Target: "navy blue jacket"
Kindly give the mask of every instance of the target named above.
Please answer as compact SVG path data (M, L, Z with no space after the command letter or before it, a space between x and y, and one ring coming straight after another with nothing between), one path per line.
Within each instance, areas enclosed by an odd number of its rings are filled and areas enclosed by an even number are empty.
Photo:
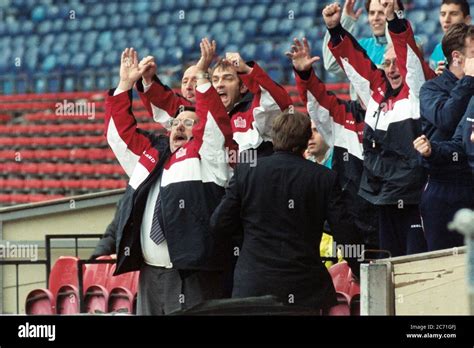
M450 140L453 136L459 123L465 113L472 95L474 95L474 77L468 76L459 79L450 71L446 69L443 74L436 78L428 81L423 85L420 91L420 109L422 121L422 132L429 138L431 142L440 142ZM448 180L453 179L457 180L464 179L459 177L459 173L469 173L466 162L461 162L451 161L438 164L431 161L424 160L424 165L428 170L428 174L435 179Z
M455 158L465 169L457 173L457 177L469 175L469 166L471 174L474 176L474 139L472 139L474 130L474 97L472 97L466 112L463 118L459 124L453 137L450 141L436 142L432 142L432 154L426 161L433 165L445 165L448 163L452 163ZM473 182L471 178L471 183Z

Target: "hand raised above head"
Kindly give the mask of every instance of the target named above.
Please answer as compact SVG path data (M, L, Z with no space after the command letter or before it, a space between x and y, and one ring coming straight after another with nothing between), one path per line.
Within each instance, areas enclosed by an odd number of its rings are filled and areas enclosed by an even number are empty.
M362 14L363 10L362 8L361 8L356 11L354 11L356 0L346 0L344 6L343 13L350 17L356 21L357 21Z
M140 61L138 65L139 69L145 69L142 75L143 79L144 79L146 84L150 84L152 82L153 76L155 76L157 70L157 66L156 64L153 56L147 56Z
M201 56L197 64L196 65L198 71L201 72L207 72L214 58L216 50L216 43L213 39L212 43L208 38L203 38L200 43Z
M227 52L225 58L234 68L238 73L247 73L247 74L251 72L252 68L247 65L239 53L235 52Z
M340 5L337 3L333 3L329 5L328 5L324 8L322 12L324 21L325 21L326 26L330 29L337 27L340 24L342 12Z
M380 0L381 5L384 7L384 11L387 21L390 21L394 19L395 17L395 11L398 10L398 7L396 3L396 0Z
M122 53L121 57L120 74L120 81L119 88L126 90L132 88L134 83L142 76L145 70L149 68L150 63L142 65L143 66L139 67L138 60L138 55L136 51L132 48L126 48Z
M291 59L294 67L298 71L306 71L310 69L313 63L317 62L321 58L317 56L311 58L311 53L310 49L309 44L306 38L303 38L302 42L295 38L294 41L294 45L291 46L291 51L285 53L287 57Z

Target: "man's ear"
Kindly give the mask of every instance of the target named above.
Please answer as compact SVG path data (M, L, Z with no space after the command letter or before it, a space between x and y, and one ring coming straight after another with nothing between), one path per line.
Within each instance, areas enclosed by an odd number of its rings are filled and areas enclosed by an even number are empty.
M460 66L462 63L461 58L461 54L460 52L455 50L455 51L452 52L452 65L455 67Z
M248 92L248 90L247 86L243 83L241 83L240 88L240 94L242 94L242 95Z
M469 15L465 17L465 24L470 25L472 21L472 17Z

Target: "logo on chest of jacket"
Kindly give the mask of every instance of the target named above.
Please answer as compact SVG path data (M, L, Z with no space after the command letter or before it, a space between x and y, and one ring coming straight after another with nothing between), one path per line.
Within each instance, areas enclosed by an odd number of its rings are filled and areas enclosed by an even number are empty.
M240 116L234 120L235 129L236 128L246 128L247 124L246 125L246 120Z
M180 148L176 153L176 159L178 159L182 157L186 156L187 150L186 148Z

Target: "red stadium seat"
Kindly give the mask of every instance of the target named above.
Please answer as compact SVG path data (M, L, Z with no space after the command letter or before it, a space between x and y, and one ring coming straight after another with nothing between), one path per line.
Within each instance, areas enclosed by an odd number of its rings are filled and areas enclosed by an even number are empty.
M330 308L330 309L327 315L332 316L349 316L351 315L350 304L350 299L348 295L343 293L337 292L336 291L337 300L338 304Z
M56 313L54 311L55 303L54 297L50 291L46 289L37 289L30 292L27 296L25 306L25 313L29 315L52 315Z
M109 292L105 287L109 277L112 264L88 264L87 269L84 275L84 300L86 312L90 313L101 312L105 313L107 310L109 296ZM111 256L102 256L97 259L100 260L111 260Z
M137 288L138 274L140 272L131 272L123 274L117 276L113 276L113 272L115 271L115 263L111 268L109 279L107 286L109 293L108 308L108 312L118 312L116 311L131 313L133 312L133 307L134 297L136 293Z
M338 295L338 305L332 309L334 313L350 313L348 314L337 314L340 315L360 315L360 285L354 281L352 272L347 263L345 261L332 266L329 270L335 288Z
M79 314L80 310L79 306L78 289L76 286L68 284L63 286L59 288L56 298L56 314Z
M78 286L78 257L61 256L56 262L53 267L50 274L49 283L49 288L53 295L56 296L60 288L65 285L71 285L77 288Z

